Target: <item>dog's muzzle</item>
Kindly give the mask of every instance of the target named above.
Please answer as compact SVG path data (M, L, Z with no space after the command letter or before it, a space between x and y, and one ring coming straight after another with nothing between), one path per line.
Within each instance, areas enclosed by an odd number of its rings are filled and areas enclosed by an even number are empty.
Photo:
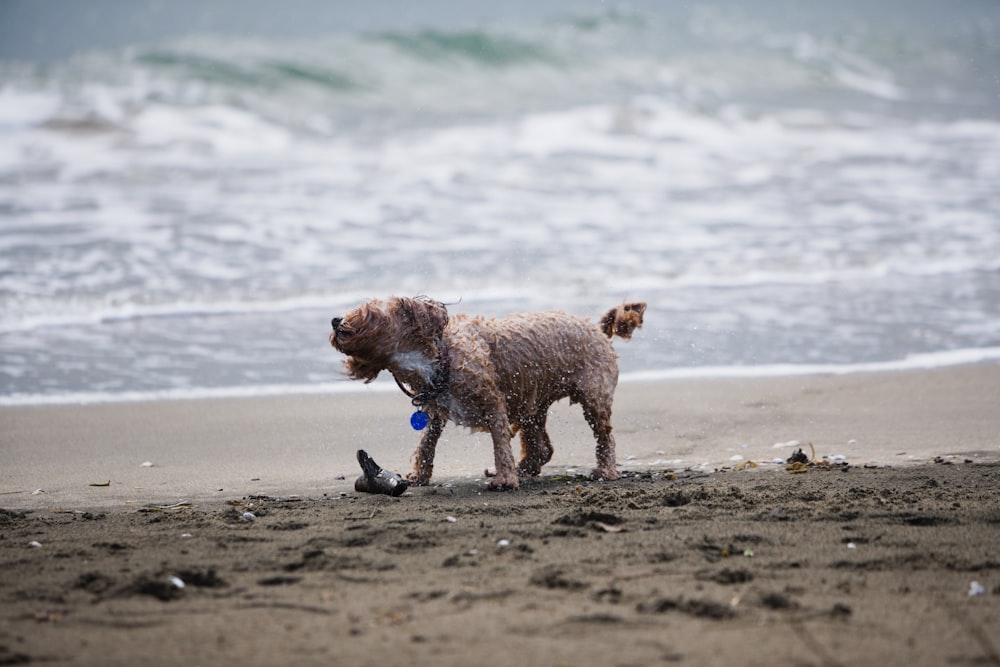
M343 321L343 318L334 318L331 320L332 330L329 336L329 341L332 346L339 349L337 343L337 339L340 333L340 326Z

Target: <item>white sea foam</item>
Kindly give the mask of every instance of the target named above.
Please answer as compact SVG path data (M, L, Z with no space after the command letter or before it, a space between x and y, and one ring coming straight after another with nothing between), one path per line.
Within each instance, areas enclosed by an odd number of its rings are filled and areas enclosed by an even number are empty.
M209 316L271 314L307 310L327 310L337 313L374 295L356 294L306 295L263 301L243 301L185 302L161 304L97 304L80 307L69 313L40 314L19 319L7 318L0 320L0 333L24 332L39 329L92 325L157 318L181 318L193 316Z

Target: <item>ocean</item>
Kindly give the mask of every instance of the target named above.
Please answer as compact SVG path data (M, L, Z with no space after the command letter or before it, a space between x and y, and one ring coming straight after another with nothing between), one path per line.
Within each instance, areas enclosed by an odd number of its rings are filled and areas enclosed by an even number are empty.
M354 390L327 339L330 319L370 297L423 294L448 303L450 311L489 314L554 309L595 317L625 299L648 301L646 324L631 343L617 342L623 379L904 368L1000 358L1000 3L848 0L833 7L783 2L511 3L503 12L486 3L383 4L291 2L283 11L219 0L198 3L200 20L184 24L188 3L7 3L0 11L1 32L25 37L0 51L0 405ZM55 13L83 5L113 10L96 23ZM59 31L82 25L71 44Z

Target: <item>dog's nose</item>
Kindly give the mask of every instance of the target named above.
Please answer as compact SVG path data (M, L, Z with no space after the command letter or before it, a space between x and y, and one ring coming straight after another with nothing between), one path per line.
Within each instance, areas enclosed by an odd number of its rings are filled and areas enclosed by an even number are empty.
M338 330L339 326L342 322L342 318L333 318L331 321L332 327L334 331Z

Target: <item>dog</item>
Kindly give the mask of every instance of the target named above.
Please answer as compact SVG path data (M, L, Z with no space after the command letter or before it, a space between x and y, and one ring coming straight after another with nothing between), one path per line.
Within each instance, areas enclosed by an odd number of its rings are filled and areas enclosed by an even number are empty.
M495 473L488 472L490 490L518 490L520 475L537 476L554 451L545 427L549 407L563 397L580 404L596 440L597 464L591 475L596 480L618 479L611 422L612 401L618 378L617 355L610 341L615 336L630 340L634 330L642 326L646 303L624 303L609 310L597 323L558 311L514 314L498 319L448 313L445 304L425 298L392 297L372 300L331 321L330 345L348 357L344 365L349 378L370 382L387 369L417 408L415 429L428 422L414 455L414 472L407 477L413 485L427 485L432 476L436 444L447 421L492 434ZM521 459L515 466L510 439L520 431Z

